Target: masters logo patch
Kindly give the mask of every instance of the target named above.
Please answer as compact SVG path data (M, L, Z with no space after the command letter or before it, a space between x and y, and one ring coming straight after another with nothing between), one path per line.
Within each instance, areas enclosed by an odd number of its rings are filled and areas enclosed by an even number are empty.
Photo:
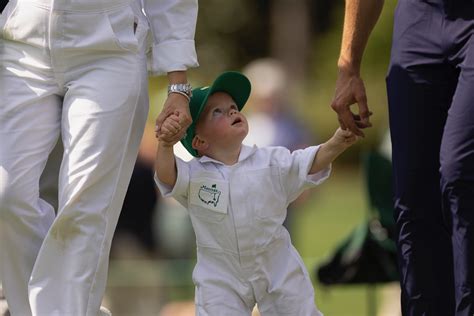
M200 206L213 211L226 214L228 205L228 182L220 180L215 179L203 178L198 178L196 179L192 179L190 185L190 203L196 206Z
M213 184L212 187L208 187L204 184L199 190L199 191L198 195L201 201L207 204L211 204L215 207L217 207L221 193L221 191L216 188L216 184Z

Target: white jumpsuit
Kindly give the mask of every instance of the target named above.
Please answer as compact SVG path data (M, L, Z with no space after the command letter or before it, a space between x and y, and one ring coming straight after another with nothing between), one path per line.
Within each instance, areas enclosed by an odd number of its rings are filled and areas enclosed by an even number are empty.
M139 0L11 0L0 17L0 274L12 316L68 316L97 315L106 285L110 244L135 161L148 112L147 77L145 50L148 38L153 40L150 70L156 74L197 66L194 44L194 34L197 15L197 0L144 0L143 7ZM39 198L39 179L49 154L56 142L61 133L64 150L59 177L58 216L51 205Z
M231 167L208 157L196 158L187 163L177 158L178 177L175 186L171 188L162 183L155 177L158 187L164 196L172 196L188 209L196 236L197 248L197 263L193 273L193 280L196 286L195 297L197 316L239 316L250 315L255 303L263 316L322 316L315 305L314 290L307 271L301 258L291 243L289 234L282 224L286 216L288 204L298 197L301 192L322 182L329 176L330 167L313 175L307 175L319 147L311 147L291 153L283 147L268 147L262 148L243 146L238 162Z

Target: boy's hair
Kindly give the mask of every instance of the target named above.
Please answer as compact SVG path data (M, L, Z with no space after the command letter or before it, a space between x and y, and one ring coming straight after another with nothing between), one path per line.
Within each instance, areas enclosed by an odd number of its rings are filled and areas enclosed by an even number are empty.
M195 131L197 122L206 105L209 96L216 92L223 92L227 93L232 97L240 111L244 106L250 94L251 88L251 84L247 77L239 72L233 71L224 72L215 79L211 86L200 87L193 89L189 104L191 116L193 121L187 130L185 137L180 141L191 155L198 156L197 151L192 146L192 142L195 135Z

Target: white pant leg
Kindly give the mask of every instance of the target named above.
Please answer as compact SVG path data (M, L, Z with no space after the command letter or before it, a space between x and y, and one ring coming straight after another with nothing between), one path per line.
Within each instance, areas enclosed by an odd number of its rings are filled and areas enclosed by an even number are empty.
M268 248L266 254L261 258L264 263L260 272L261 274L255 278L252 282L257 299L259 312L263 316L279 315L284 316L323 316L315 304L314 291L309 275L300 256L295 248L290 244L288 239L288 245L275 244L272 248Z
M29 285L30 301L34 315L96 315L105 290L110 246L112 237L136 158L147 114L145 58L142 54L111 46L112 52L105 50L85 51L72 45L68 50L62 50L53 61L64 68L64 81L68 89L64 97L62 117L62 136L65 152L59 176L59 211L38 255ZM63 25L58 18L58 28L64 32L82 30L79 45L96 45L103 49L102 36L95 35L97 19L94 15L90 21L84 13L76 15L70 14ZM67 39L60 43L58 47L70 47ZM76 22L83 25L82 29L76 26Z
M1 40L0 58L2 62L0 68L0 242L0 272L11 315L30 315L27 286L36 257L45 236L54 218L54 209L39 197L38 182L49 153L58 139L60 127L60 108L61 98L56 95L58 88L52 77L49 55L43 49L18 42Z
M2 230L2 253L13 253L19 266L14 267L14 260L8 256L2 272L8 279L5 289L14 315L30 315L25 288L31 267L34 263L30 286L30 300L33 315L97 315L105 283L110 242L135 159L147 112L147 102L143 101L137 109L138 90L144 82L145 70L143 62L133 50L136 41L124 34L119 39L111 33L132 30L132 23L124 30L117 17L102 13L92 16L92 20L83 22L85 34L77 34L82 27L65 28L61 23L71 22L72 12L58 12L53 15L38 13L41 9L32 2L22 2L24 8L17 8L3 33L17 41L12 45L25 46L24 54L10 58L13 65L18 62L39 71L28 78L38 86L28 87L30 94L15 88L10 89L1 81L2 95L2 114L13 105L3 97L7 91L27 104L33 103L49 90L43 87L50 79L41 77L49 68L33 58L37 52L53 52L49 59L52 63L56 88L69 88L64 105L67 113L63 113L62 130L66 144L66 158L61 168L60 213L45 240L35 263L36 253L54 215L53 210L38 199L30 209L40 214L28 214L30 199L38 196L38 179L41 171L29 173L24 166L12 170L9 165L16 152L10 148L25 149L19 152L26 157L33 154L40 157L35 160L41 168L58 135L58 110L50 124L41 124L52 112L48 109L59 99L53 95L40 110L32 110L29 117L25 119L16 111L1 116L0 139L1 185L0 195L2 214L14 224L22 224L23 231ZM28 69L12 72L22 86L29 74ZM14 185L17 177L24 181L32 179L34 190L24 186ZM24 122L32 123L35 128L15 130L12 126ZM37 131L50 126L54 138ZM2 42L2 67L8 55ZM7 68L2 68L1 80L14 81L4 74ZM39 223L30 219L41 216L49 220ZM19 132L17 144L11 136L12 131ZM96 22L109 27L95 29ZM15 269L21 271L20 275L9 273ZM22 141L27 141L28 148L22 148ZM2 220L2 228L11 224ZM40 238L30 238L39 231ZM50 147L43 151L47 140ZM109 18L116 18L113 26ZM88 16L82 12L81 17Z

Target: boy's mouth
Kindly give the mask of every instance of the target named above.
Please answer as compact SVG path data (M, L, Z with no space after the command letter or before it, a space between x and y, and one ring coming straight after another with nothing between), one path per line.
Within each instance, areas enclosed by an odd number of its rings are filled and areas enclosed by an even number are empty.
M241 118L236 118L232 123L232 125L234 125L242 122Z

